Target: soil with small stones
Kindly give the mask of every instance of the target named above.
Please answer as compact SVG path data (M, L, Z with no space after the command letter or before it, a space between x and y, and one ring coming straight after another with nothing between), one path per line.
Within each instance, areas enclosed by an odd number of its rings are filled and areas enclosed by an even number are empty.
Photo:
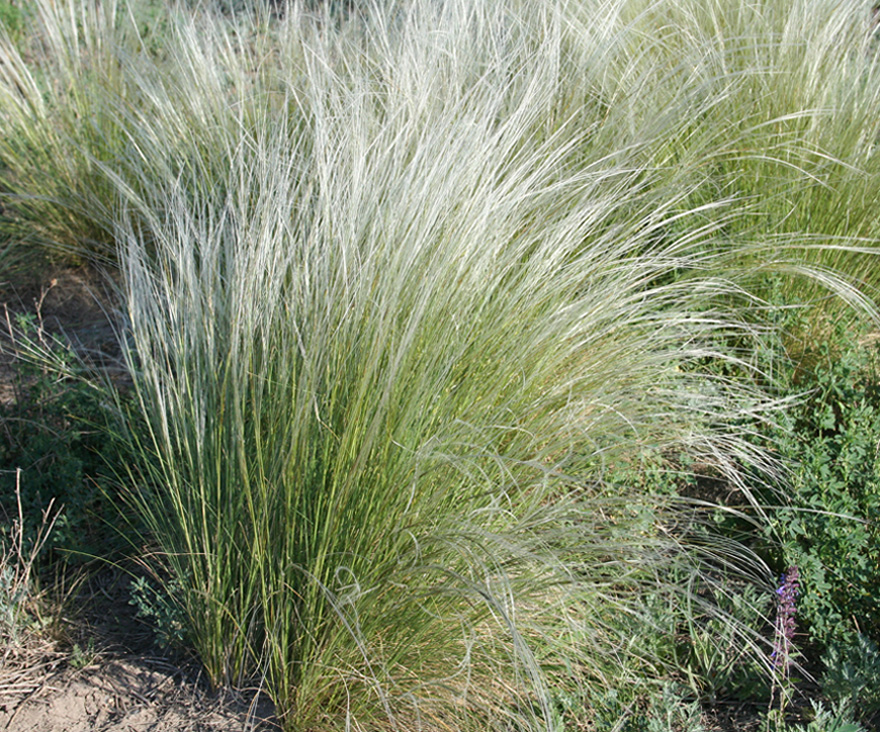
M66 598L52 633L23 639L0 658L0 731L19 732L261 732L279 729L270 701L256 689L219 692L211 691L195 660L163 654L156 646L154 630L140 619L130 601L132 576L138 568L102 565L82 571L74 591Z

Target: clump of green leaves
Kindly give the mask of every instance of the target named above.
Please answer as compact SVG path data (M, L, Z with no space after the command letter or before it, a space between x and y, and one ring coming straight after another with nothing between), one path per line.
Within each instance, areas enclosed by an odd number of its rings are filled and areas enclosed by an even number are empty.
M15 362L14 399L0 404L0 463L22 469L26 477L19 499L26 531L33 532L41 524L44 507L52 500L65 510L55 523L44 560L76 561L98 555L106 556L119 548L120 538L110 527L118 513L118 506L114 497L113 462L120 450L113 431L106 429L108 414L100 393L92 384L77 375L77 357L69 343L45 332L36 314L20 314L15 319L15 339L9 347L33 345L46 361L23 357ZM9 526L16 516L15 472L2 472L0 476L0 523Z
M864 732L863 726L853 720L852 710L845 701L838 702L826 707L824 702L810 699L812 717L806 725L789 723L778 709L765 715L760 726L760 732Z
M191 640L186 633L187 622L181 604L175 601L175 596L179 596L183 588L178 580L171 580L159 591L145 577L138 577L130 583L131 597L129 604L137 608L136 616L152 624L157 644L163 649L174 649L183 647Z
M822 660L826 670L821 680L824 693L830 698L846 701L854 708L860 709L865 714L870 714L880 710L880 651L877 644L863 634L858 634L855 640L846 641L834 640L830 642Z
M89 638L84 644L74 643L71 649L69 663L71 667L77 670L82 670L94 664L97 657L97 652L95 646L95 642L93 638Z
M811 667L820 663L826 668L822 680L824 697L838 703L832 711L819 705L809 729L857 729L848 719L868 720L878 703L871 686L877 682L879 663L876 644L880 625L880 598L875 594L880 578L880 462L880 376L877 341L869 329L850 320L813 325L812 338L799 313L777 314L778 341L764 356L774 359L774 372L780 396L797 400L794 407L781 414L775 425L764 431L791 469L784 482L765 492L769 520L765 552L780 569L795 564L800 572L800 593L797 604L797 645L811 649L800 661ZM784 724L781 712L775 723L769 716L766 724Z
M672 682L665 682L647 695L642 689L639 696L622 689L610 689L603 695L593 700L594 707L589 716L589 729L599 732L679 732L706 732L700 704L688 695L685 689ZM582 708L572 721L581 725L584 721L584 712Z
M808 627L812 638L823 644L846 637L854 639L859 631L876 641L880 627L880 598L875 591L880 581L880 461L877 447L880 442L880 376L874 339L859 340L842 325L834 330L828 340L805 352L790 375L787 388L793 393L806 393L798 407L781 416L779 430L773 435L780 451L794 466L786 491L788 502L773 512L773 527L782 544L787 563L797 564L802 574L803 592L799 602L799 614Z

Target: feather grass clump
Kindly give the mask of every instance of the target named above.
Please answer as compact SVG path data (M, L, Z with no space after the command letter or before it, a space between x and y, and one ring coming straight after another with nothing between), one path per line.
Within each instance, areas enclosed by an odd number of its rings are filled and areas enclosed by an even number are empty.
M262 673L289 729L367 726L483 728L487 725L546 727L559 721L555 697L603 687L614 673L660 677L666 659L627 651L625 618L641 614L643 591L688 592L670 579L678 572L734 567L724 550L695 541L682 513L633 492L615 496L601 483L600 461L631 455L642 444L686 450L729 464L761 458L726 421L760 415L766 406L751 387L702 375L691 365L708 356L747 369L739 355L716 352L720 335L758 336L730 304L750 305L708 209L728 207L727 217L742 215L722 200L686 211L687 186L652 188L653 171L607 155L588 160L592 132L572 119L549 120L561 82L558 21L548 17L542 33L503 4L419 3L371 16L352 36L321 31L306 18L289 17L282 33L310 33L291 55L284 103L270 103L245 125L214 127L212 149L229 151L224 176L209 187L183 176L166 181L139 180L117 232L131 329L131 372L153 435L140 448L151 471L137 500L175 577L184 579L183 603L194 643L216 683ZM759 573L759 564L743 550L737 571ZM686 235L666 236L670 223L688 230Z

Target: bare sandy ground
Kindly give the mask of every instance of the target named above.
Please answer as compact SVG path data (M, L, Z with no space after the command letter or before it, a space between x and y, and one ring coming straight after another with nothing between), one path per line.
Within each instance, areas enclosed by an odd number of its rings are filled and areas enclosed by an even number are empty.
M85 668L74 669L67 665L55 672L36 674L30 668L31 688L27 690L22 683L17 692L0 693L0 730L15 732L238 732L278 729L271 721L269 706L252 693L250 705L245 695L211 695L197 683L184 678L180 671L160 659L130 657L100 660Z

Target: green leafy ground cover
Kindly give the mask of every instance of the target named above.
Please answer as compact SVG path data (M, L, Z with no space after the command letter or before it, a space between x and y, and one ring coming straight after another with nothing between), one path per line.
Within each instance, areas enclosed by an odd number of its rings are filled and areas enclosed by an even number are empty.
M31 555L18 537L37 534L48 497L66 504L44 548L45 581L85 555L117 560L123 545L153 572L133 583L132 603L157 626L159 640L192 652L214 685L262 684L287 729L549 729L694 730L708 723L703 710L731 701L751 705L764 729L868 730L878 707L878 388L875 308L880 70L871 4L839 1L553 0L406 0L366 4L87 2L0 3L0 241L8 280L50 263L88 265L113 291L124 380L82 360L65 340L47 342L32 319L10 317L8 348L31 363L14 400L3 405L6 541L3 556L5 637L14 642L31 583Z

